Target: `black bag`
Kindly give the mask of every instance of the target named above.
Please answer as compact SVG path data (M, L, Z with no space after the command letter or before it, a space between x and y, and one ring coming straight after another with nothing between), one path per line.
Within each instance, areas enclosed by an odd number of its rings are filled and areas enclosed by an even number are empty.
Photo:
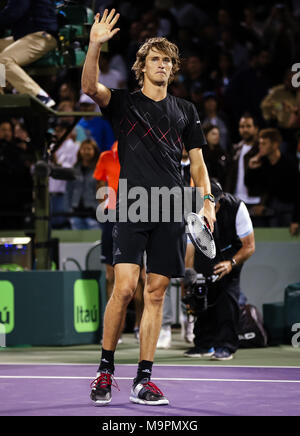
M240 316L238 332L239 342L239 348L247 348L266 347L268 342L267 335L263 325L263 321L262 316L256 307L247 303L246 305L240 307Z

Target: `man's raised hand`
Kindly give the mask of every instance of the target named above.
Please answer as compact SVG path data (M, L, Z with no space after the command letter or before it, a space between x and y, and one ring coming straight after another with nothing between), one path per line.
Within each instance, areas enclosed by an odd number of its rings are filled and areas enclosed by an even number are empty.
M112 38L120 29L118 28L113 29L118 20L120 15L119 13L115 14L115 9L111 9L110 14L106 8L100 21L100 13L97 13L90 33L90 42L93 43L103 44Z

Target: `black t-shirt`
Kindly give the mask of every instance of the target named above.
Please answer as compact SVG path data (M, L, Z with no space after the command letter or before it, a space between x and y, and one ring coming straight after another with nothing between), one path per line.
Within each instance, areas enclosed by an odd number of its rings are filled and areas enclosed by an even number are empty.
M118 140L118 151L121 168L120 179L127 179L128 189L137 186L141 186L148 190L152 187L167 187L184 186L181 174L181 161L183 144L188 151L194 148L201 148L206 143L196 108L192 103L168 94L166 98L157 102L144 95L141 90L131 93L126 90L119 90L111 89L111 101L108 106L102 109L104 116L111 122L115 135Z

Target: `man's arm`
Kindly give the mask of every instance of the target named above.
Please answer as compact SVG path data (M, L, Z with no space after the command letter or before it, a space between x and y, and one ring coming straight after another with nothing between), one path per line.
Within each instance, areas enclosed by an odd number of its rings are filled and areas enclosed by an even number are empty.
M193 181L196 187L200 189L200 194L203 196L211 193L211 189L210 182L206 165L203 158L202 150L199 148L194 148L189 151L190 165L190 170ZM203 214L208 221L211 230L213 233L214 225L215 220L216 222L215 209L215 204L208 199L204 200Z
M238 252L233 256L233 260L234 260L236 265L240 265L244 263L248 258L250 258L255 251L255 244L254 231L248 235L240 239L242 243L242 246ZM230 260L225 260L215 265L214 269L214 273L219 276L219 280L231 272L234 266Z
M119 28L113 29L119 18L119 14L115 14L115 8L109 14L106 8L100 21L100 13L96 14L94 23L91 29L89 46L82 73L81 85L83 92L90 96L100 107L105 107L109 104L111 96L111 91L102 84L98 82L99 78L99 61L102 45L113 37L120 29Z

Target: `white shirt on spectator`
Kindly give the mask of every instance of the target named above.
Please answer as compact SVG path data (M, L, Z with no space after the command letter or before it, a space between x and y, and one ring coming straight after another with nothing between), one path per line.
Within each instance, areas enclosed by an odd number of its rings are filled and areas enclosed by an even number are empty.
M80 145L72 139L70 138L64 141L63 143L55 153L56 159L57 164L63 167L70 168L74 166L77 160L77 153L79 149ZM66 180L59 180L49 177L49 193L66 193Z
M108 88L119 89L123 86L122 85L123 80L122 75L118 70L110 68L109 72L108 73L104 73L100 71L99 78L99 82L101 79L101 83Z
M244 144L242 147L241 152L239 157L238 168L237 181L235 193L236 196L247 204L256 204L260 203L260 197L253 197L249 196L247 187L245 186L244 179L245 175L244 160L244 156L250 151L251 147L250 145Z
M236 232L240 239L241 238L245 237L253 232L253 225L247 208L244 202L241 202L236 216L236 223L235 221L236 227Z

